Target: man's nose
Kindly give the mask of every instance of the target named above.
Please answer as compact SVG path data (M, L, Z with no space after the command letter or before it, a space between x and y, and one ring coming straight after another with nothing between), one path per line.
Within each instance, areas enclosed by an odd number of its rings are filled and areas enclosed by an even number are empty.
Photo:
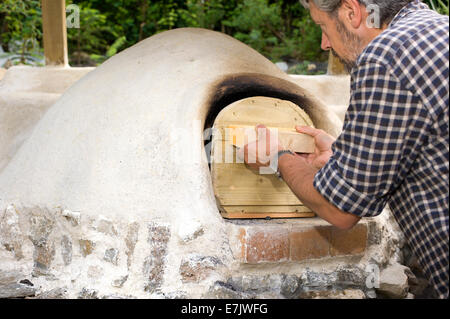
M327 51L331 49L331 45L329 41L327 36L323 33L322 32L322 37L321 48L326 51Z

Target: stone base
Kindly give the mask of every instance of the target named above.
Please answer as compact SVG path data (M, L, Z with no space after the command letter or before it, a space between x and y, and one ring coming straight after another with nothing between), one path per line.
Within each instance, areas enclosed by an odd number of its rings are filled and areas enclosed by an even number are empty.
M338 230L319 218L260 221L256 220L225 221L226 238L208 239L209 228L199 225L183 240L172 225L149 220L119 220L56 208L52 209L36 207L24 208L9 205L0 211L0 296L7 298L25 297L30 298L373 298L376 294L370 283L374 266L381 270L388 264L399 259L397 248L401 241L388 224L389 212L385 212L380 218L362 222L349 231ZM205 241L218 248L218 254L209 253Z

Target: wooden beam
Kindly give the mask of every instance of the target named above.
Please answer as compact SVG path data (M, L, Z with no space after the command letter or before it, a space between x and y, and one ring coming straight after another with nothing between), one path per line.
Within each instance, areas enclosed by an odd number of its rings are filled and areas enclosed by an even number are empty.
M65 0L42 0L43 37L44 47L44 52L46 65L68 66L67 39L66 23Z

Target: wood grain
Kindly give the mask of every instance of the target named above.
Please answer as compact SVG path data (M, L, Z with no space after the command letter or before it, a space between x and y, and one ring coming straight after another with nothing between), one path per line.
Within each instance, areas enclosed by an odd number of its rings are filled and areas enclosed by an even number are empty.
M242 146L248 143L253 135L255 140L257 135L250 132L259 124L264 124L270 129L277 129L282 142L302 152L314 152L314 142L311 137L295 132L295 125L304 125L313 126L311 119L301 108L291 102L265 97L252 97L231 104L219 113L214 124L215 133L212 140L212 156L211 173L215 195L222 215L226 218L263 218L310 217L315 216L292 192L287 184L274 174L268 175L262 175L257 171L251 170L242 161L237 158L235 148L231 145Z

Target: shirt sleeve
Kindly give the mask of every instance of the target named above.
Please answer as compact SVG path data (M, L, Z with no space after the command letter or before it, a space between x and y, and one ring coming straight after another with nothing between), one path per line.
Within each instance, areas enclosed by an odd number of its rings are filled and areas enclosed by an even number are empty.
M402 182L411 164L404 161L411 161L419 133L411 129L411 120L417 117L416 113L420 112L413 94L404 88L398 79L382 65L375 63L367 63L357 68L352 75L352 91L350 103L345 119L343 131L333 145L333 154L328 163L315 174L314 185L315 189L330 202L343 211L362 217L372 217L380 214L389 199L391 194Z

